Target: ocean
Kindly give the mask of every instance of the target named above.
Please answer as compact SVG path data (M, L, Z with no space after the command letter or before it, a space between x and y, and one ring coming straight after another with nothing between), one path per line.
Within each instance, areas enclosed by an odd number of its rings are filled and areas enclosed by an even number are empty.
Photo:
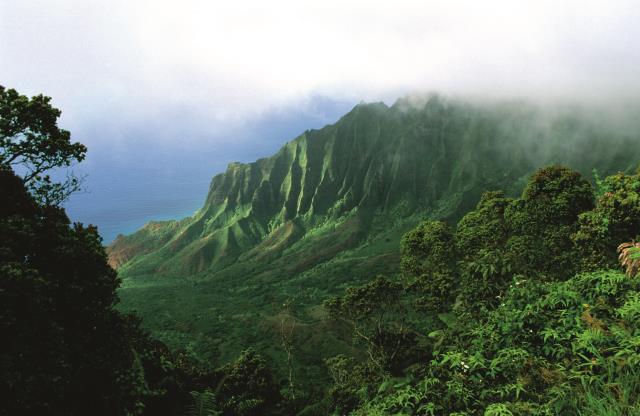
M71 196L64 206L71 220L97 226L105 245L109 244L120 234L131 234L151 220L180 219L191 215L202 206L207 194L210 182L215 174L222 173L230 162L251 162L259 158L272 155L285 143L293 139L308 129L319 128L334 122L353 107L354 103L318 100L314 105L297 111L277 112L267 114L220 133L213 128L210 133L188 135L191 130L186 126L184 136L155 131L152 123L147 130L143 125L119 133L117 141L101 130L92 131L91 126L85 127L77 134L72 130L73 139L88 144L87 159L72 169L76 175L85 177L83 185L84 190ZM171 132L182 130L178 128Z

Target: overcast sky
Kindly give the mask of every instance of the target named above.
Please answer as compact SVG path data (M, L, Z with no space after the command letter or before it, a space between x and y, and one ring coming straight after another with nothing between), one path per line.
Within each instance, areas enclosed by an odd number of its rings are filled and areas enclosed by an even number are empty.
M436 91L449 95L578 99L601 101L634 99L640 95L640 3L636 0L579 1L376 0L254 0L0 0L0 84L30 95L42 93L53 97L55 105L63 110L62 126L72 131L73 137L88 145L90 153L82 168L89 172L92 196L71 210L72 216L101 225L100 217L127 210L140 197L140 206L160 209L172 203L149 196L149 188L164 196L188 193L194 201L203 200L209 178L232 160L249 161L269 154L306 128L319 127L336 119L358 101L392 101L407 93ZM169 216L198 206L200 202L191 202L171 212L157 212ZM147 212L131 220L130 229L152 214ZM109 236L123 226L114 221ZM184 183L201 184L186 191ZM174 203L189 199L181 195Z
M325 0L312 2L301 0L254 1L174 0L0 0L0 82L26 93L43 92L54 97L57 104L65 110L66 121L88 123L109 113L122 123L166 117L167 113L189 111L191 118L226 124L281 107L304 105L312 96L324 96L355 101L386 99L413 91L440 91L446 93L515 95L584 95L592 97L605 93L632 95L639 91L640 53L640 6L637 1L539 1L455 1L424 1Z

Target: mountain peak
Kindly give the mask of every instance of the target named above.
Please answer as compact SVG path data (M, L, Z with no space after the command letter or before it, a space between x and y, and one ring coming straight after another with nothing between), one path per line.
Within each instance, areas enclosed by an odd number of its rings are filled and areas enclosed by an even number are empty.
M526 106L505 106L498 111L449 100L436 94L402 97L391 108L382 102L360 104L334 124L318 130L309 130L286 144L275 155L249 163L231 162L225 172L214 177L204 206L192 217L179 222L163 223L151 228L146 227L131 236L118 239L109 249L110 256L125 252L117 258L125 276L153 273L216 275L235 264L264 258L265 242L269 241L269 256L281 257L301 249L301 258L314 258L304 267L310 267L331 259L335 252L313 244L326 236L331 241L343 241L342 249L355 248L380 233L379 224L387 224L392 229L401 229L426 216L455 219L475 204L486 189L506 189L516 193L527 175L542 164L561 162L588 173L595 167L604 173L622 168L623 161L631 163L638 147L591 121L570 116L559 116L550 123L540 123L538 111ZM586 147L595 151L588 156L576 157L572 149ZM565 129L566 123L580 124L581 128ZM625 145L611 146L612 140Z

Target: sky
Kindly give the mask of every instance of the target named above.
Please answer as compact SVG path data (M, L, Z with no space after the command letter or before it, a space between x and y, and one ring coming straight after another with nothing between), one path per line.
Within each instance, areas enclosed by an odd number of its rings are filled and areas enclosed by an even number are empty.
M88 158L79 169L87 176L88 193L71 200L68 211L73 219L96 223L105 229L105 241L111 241L117 232L130 232L152 218L168 218L191 213L204 200L210 177L235 160L246 162L268 155L306 129L333 122L360 101L384 101L388 103L405 94L437 91L444 94L494 98L573 99L596 101L633 99L640 94L640 6L636 1L456 0L428 1L322 0L228 1L204 0L0 0L0 84L30 95L42 93L53 97L53 104L64 112L59 123L90 148Z

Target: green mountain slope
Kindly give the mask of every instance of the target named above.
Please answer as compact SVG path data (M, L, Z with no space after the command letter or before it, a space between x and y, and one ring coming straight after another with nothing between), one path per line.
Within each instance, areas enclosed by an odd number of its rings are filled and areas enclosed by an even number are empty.
M359 105L333 125L307 132L283 146L277 154L248 164L231 163L226 172L214 177L204 206L191 217L180 221L152 222L131 236L121 236L108 248L111 264L117 267L125 282L120 293L123 309L139 311L147 327L172 347L187 349L197 357L219 363L235 358L240 350L253 344L281 365L284 361L278 330L283 319L295 320L296 367L309 380L322 376L321 359L352 349L348 332L323 320L321 301L380 273L389 274L397 272L399 237L426 216L454 221L476 204L483 190L504 189L513 194L519 193L529 174L541 165L563 163L589 176L594 167L602 174L634 168L640 159L639 132L614 130L605 120L578 110L547 111L519 102L487 105L474 105L433 96L420 104L405 98L390 107L380 103ZM285 309L282 305L288 299L292 306Z

